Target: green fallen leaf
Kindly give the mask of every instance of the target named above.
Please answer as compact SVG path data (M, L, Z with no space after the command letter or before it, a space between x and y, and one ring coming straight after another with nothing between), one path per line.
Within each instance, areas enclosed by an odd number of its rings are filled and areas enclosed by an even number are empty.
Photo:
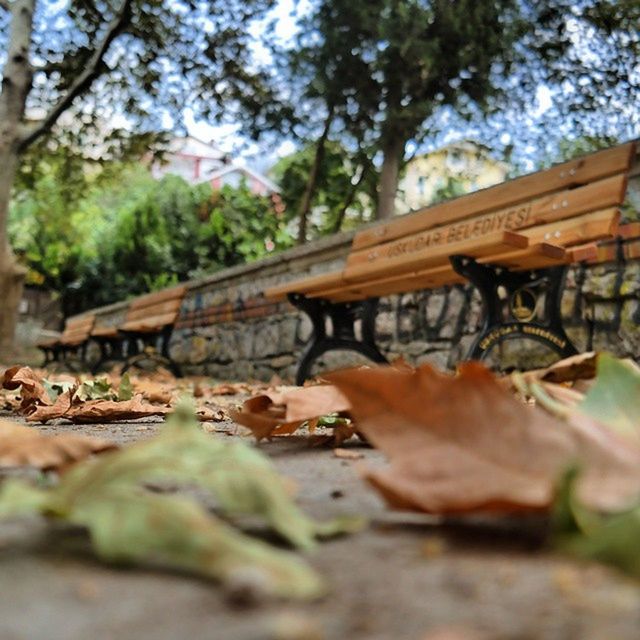
M201 487L213 497L217 511L230 520L250 515L276 531L294 546L303 549L313 548L316 537L354 530L362 526L362 519L344 518L324 524L315 522L299 510L288 495L285 484L265 456L244 443L222 440L202 432L192 410L182 403L158 436L89 462L79 464L62 477L58 486L48 490L35 489L16 481L6 484L0 496L0 514L36 512L88 528L97 554L106 560L158 564L191 571L232 583L245 575L257 576L263 590L282 596L300 598L317 597L325 591L322 582L308 566L295 556L248 537L211 514L195 501L181 496L155 494L144 489L143 484L174 483Z
M629 360L623 360L606 353L601 353L597 361L597 373L595 383L589 390L583 400L577 405L576 409L624 436L640 442L640 368Z
M98 378L94 380L88 380L82 383L78 388L76 392L75 397L82 401L97 400L115 400L119 399L116 394L107 378Z
M119 386L117 397L117 401L124 401L131 400L133 396L133 388L128 373L125 373L122 377Z
M351 420L337 415L327 415L321 416L318 420L317 425L321 427L335 427L339 425L346 425L351 424Z
M640 578L640 504L622 512L607 516L595 512L582 505L577 496L575 488L578 471L572 468L564 477L557 492L552 521L554 546L563 551L582 558L595 560L614 566L631 575Z
M58 396L75 387L75 385L73 382L63 381L50 381L46 379L42 379L42 384L46 391L52 403L54 403Z

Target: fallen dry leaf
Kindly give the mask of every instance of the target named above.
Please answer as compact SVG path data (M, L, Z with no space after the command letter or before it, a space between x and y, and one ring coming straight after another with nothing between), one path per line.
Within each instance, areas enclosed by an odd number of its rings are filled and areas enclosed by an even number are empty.
M166 415L171 409L143 402L141 394L135 396L130 400L124 401L94 400L73 404L73 392L70 391L60 395L53 406L47 407L40 407L26 418L31 422L46 422L53 419L63 418L75 423L93 423L129 420L158 415Z
M525 376L530 379L535 379L553 383L573 382L577 380L591 379L595 377L597 359L599 354L595 352L586 352L563 359L546 368L527 372Z
M98 438L72 434L63 434L50 436L42 434L35 429L4 420L0 420L0 467L32 466L44 470L61 470L76 462L85 458L92 454L117 449L117 444Z
M149 378L144 378L136 377L132 379L132 384L135 392L141 394L149 403L156 404L168 405L175 399L176 393L176 385L170 382L153 380Z
M337 458L351 460L355 460L363 458L365 456L361 452L355 451L351 449L339 448L333 448L333 455Z
M222 408L218 407L210 407L205 405L197 407L196 411L196 415L198 419L202 422L220 422L226 420L227 416L225 412Z
M36 373L29 367L24 367L18 365L7 369L4 373L2 383L3 388L10 390L15 390L20 387L20 394L21 398L20 409L20 413L28 413L33 410L38 405L50 405L52 402L42 382L42 377Z
M631 447L615 434L591 422L576 420L564 423L536 407L523 404L500 386L491 372L479 363L465 363L456 377L440 374L426 364L413 372L383 367L335 372L329 376L351 402L350 412L361 432L391 459L388 467L365 470L365 478L381 492L392 507L436 513L537 511L550 509L555 482L569 465L579 463L583 469L579 489L580 497L591 506L606 509L618 509L640 494L640 448Z
M231 412L232 419L249 428L258 440L275 435L281 435L293 433L297 428L305 422L328 414L347 411L349 407L349 403L344 395L333 385L315 385L304 387L291 387L273 391L269 391L245 401L241 410Z

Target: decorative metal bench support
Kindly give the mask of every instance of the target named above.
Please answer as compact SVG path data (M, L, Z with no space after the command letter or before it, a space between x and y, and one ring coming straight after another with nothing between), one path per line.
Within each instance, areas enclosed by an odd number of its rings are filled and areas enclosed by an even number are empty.
M386 357L380 352L375 343L375 322L378 299L373 298L362 301L343 303L336 303L316 298L309 298L301 294L289 293L288 298L292 305L307 315L312 322L313 330L311 338L301 357L296 375L296 383L301 386L310 375L312 366L315 360L330 350L349 350L354 351L377 363L388 363ZM355 322L361 319L361 339L357 338L355 332ZM330 320L330 332L327 331L327 320Z
M43 367L60 364L72 371L81 371L86 370L86 359L88 340L83 343L75 346L60 344L49 346L39 346L38 348L43 352L44 358ZM74 356L71 361L70 356Z
M92 367L91 371L94 376L106 362L115 361L122 361L124 357L122 352L123 348L123 342L121 336L114 337L92 336L92 338L98 345L100 350L100 354L99 358Z
M42 365L42 367L46 367L59 361L61 354L61 347L58 345L50 346L46 346L40 345L38 348L42 351L44 358Z
M473 258L458 255L449 257L455 271L466 278L477 287L481 295L484 309L484 323L479 335L469 349L467 359L484 359L492 347L508 339L525 338L536 340L563 357L567 357L579 353L562 326L561 299L567 270L565 266L517 272L498 266L480 264Z
M75 346L61 346L61 359L65 366L69 368L70 371L79 372L85 371L87 366L86 358L87 356L88 340L86 340L82 343ZM70 362L69 356L73 356Z
M173 374L177 377L182 377L182 372L179 366L171 357L169 351L169 345L173 329L173 324L163 328L159 333L136 332L122 331L126 343L125 348L125 362L121 370L122 375L131 367L139 367L142 362L149 360L168 367ZM158 338L160 341L160 350L157 349L157 344Z

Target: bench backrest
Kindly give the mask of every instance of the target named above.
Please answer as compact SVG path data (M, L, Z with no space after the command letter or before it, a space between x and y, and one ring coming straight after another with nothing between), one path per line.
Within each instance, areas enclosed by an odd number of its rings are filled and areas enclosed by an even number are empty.
M623 203L627 186L627 179L635 157L635 144L631 142L557 165L549 169L525 176L437 205L362 231L355 235L344 273L346 281L357 282L422 268L437 264L449 255L457 253L463 254L475 247L486 246L486 254L496 254L533 243L548 242L565 246L578 243L582 236L579 226L572 223L570 218L592 214L589 231L593 233L592 239L610 234L617 223L614 209ZM517 233L535 227L536 233Z
M65 341L76 341L80 342L88 339L94 326L96 317L95 314L82 314L84 315L75 316L67 318L61 339Z
M159 327L174 324L179 314L182 302L186 292L186 286L180 286L144 295L133 300L129 305L126 316L126 322L139 321L144 321L146 325Z

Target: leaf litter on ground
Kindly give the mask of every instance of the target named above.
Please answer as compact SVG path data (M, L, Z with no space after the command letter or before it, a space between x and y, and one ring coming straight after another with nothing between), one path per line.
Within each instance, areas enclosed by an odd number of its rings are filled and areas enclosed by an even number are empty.
M609 354L586 353L563 360L546 369L498 378L478 362L461 365L456 375L441 374L430 367L380 367L352 369L323 375L324 386L301 388L293 395L262 395L247 401L238 420L248 424L259 438L275 434L286 424L332 410L350 418L357 429L389 458L388 467L363 468L362 474L393 508L448 515L488 513L506 515L534 512L552 516L553 544L576 555L610 563L640 577L640 368L633 361L616 358ZM561 492L554 491L560 477L566 477ZM335 403L317 402L317 398L340 398ZM304 407L301 415L293 407Z
M218 580L233 588L297 599L313 599L327 591L325 582L302 558L243 533L236 525L246 516L256 517L294 547L305 551L315 548L317 538L358 530L363 524L360 518L346 517L319 524L301 512L288 494L286 485L266 457L243 442L225 440L206 434L200 429L191 409L182 404L168 420L160 434L153 438L75 465L54 487L42 489L17 479L5 482L0 493L0 515L5 517L39 513L53 520L86 527L96 554L107 562L138 563L188 571ZM217 516L191 498L181 495L153 493L144 487L168 482L200 487L215 499Z
M130 378L128 374L121 376L109 375L93 379L76 379L65 376L60 379L54 378L49 379L27 367L16 366L6 370L3 377L3 388L20 393L19 400L8 405L31 422L45 423L57 419L65 419L75 423L93 423L123 421L155 416L164 416L171 413L182 389L173 378L163 375L161 379ZM212 422L224 420L228 417L223 407L200 400L196 416L202 421ZM151 400L143 396L146 388Z

